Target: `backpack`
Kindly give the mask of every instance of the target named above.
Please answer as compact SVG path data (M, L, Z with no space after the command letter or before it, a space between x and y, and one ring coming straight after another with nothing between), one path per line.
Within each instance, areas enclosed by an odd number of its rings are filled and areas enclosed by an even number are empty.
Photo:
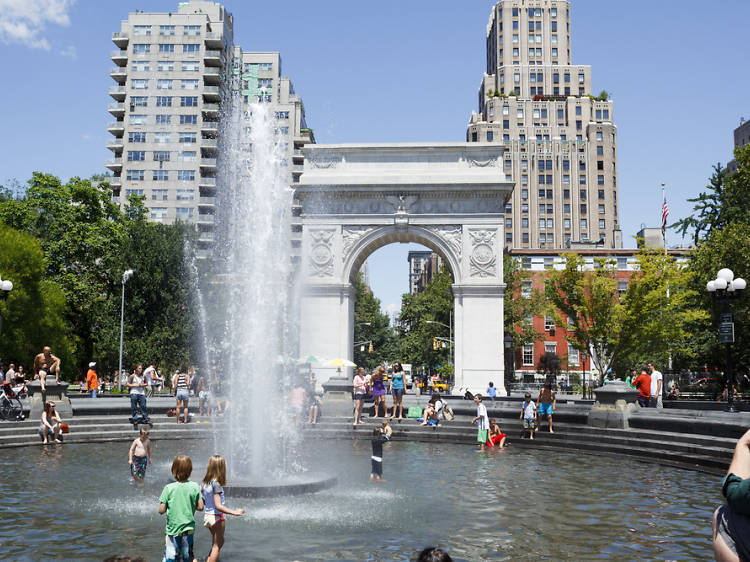
M467 400L473 400L474 398L474 394L467 390L464 395L464 399Z
M449 421L450 421L454 420L455 416L454 412L450 406L448 404L444 403L442 410L444 420Z

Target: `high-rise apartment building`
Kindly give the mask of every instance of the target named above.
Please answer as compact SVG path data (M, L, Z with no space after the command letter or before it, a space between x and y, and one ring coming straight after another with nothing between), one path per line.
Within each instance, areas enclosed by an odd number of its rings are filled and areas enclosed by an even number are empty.
M517 184L512 196L506 205L505 246L511 248L564 248L574 241L588 240L599 242L604 248L620 248L622 244L618 213L617 182L617 131L613 121L613 102L605 95L591 96L591 66L572 64L570 2L566 0L502 0L493 7L486 33L486 70L479 91L478 112L473 114L467 129L467 142L500 142L506 146L503 165L504 171Z
M133 194L144 196L151 220L171 223L178 220L195 224L199 232L199 253L204 253L214 240L214 224L217 189L217 168L222 165L219 153L222 111L227 110L230 96L241 95L244 103L272 103L279 123L278 134L287 135L292 182L300 178L302 167L301 145L315 140L306 125L302 102L295 94L290 80L281 75L281 59L278 53L243 52L234 42L234 17L217 2L192 0L179 3L177 11L169 13L132 12L111 39L119 49L111 54L115 66L109 73L118 84L108 91L115 101L108 109L117 120L107 126L115 138L106 145L115 153L106 166L115 173L111 183L114 197L124 204L127 196Z
M745 121L744 117L740 119L740 124L734 131L734 148L742 148L749 144L750 144L750 121ZM735 159L732 159L727 165L727 170L729 173L733 173L737 171L737 164Z
M438 273L440 268L444 263L442 258L434 252L430 251L409 251L407 258L409 265L409 276L410 294L415 295L423 291L427 285Z

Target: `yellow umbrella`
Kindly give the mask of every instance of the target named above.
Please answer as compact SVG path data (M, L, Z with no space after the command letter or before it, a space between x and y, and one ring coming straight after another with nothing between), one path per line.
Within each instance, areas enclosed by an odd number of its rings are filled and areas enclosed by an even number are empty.
M351 361L341 358L337 358L329 361L325 364L326 366L337 367L356 367L357 365Z

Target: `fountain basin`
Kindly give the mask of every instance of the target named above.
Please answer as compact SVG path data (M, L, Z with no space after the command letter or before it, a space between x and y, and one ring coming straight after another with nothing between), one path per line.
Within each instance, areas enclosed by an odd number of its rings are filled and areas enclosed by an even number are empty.
M234 498L268 498L300 495L318 492L335 486L338 482L338 478L334 477L326 478L313 478L307 481L297 482L258 484L235 484L224 486L224 490L227 497Z

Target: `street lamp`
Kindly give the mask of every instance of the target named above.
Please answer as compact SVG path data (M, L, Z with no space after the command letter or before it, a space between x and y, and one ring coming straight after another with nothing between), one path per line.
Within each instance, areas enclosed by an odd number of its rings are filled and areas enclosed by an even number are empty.
M121 389L122 362L123 350L124 317L125 287L126 282L131 278L134 273L134 269L129 269L124 272L122 277L121 308L121 322L119 354L119 366L117 376L118 391L122 390Z
M720 315L719 328L719 343L726 343L726 350L727 374L726 378L727 392L727 411L735 413L734 396L735 378L731 354L731 345L734 341L734 326L733 317L729 305L730 301L739 298L746 287L746 281L741 278L734 278L734 274L729 268L723 268L717 274L716 279L708 282L706 288L713 300L723 302L723 311Z
M507 396L511 396L510 385L510 381L514 380L514 374L513 370L514 364L514 358L512 354L513 340L511 334L506 332L504 339L505 359L506 366L505 367L505 372L506 392Z
M13 283L8 280L2 280L0 277L0 300L5 300L8 296L10 292L13 288ZM0 334L2 330L2 319L0 316Z

